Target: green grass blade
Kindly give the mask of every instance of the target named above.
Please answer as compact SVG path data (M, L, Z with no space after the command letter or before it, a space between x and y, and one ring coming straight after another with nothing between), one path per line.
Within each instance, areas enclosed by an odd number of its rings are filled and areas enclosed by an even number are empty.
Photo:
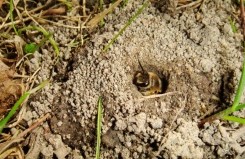
M103 11L104 0L103 2L103 0L99 0L99 11Z
M239 111L241 109L245 108L245 104L241 104L237 106L236 107L234 111L233 112L232 107L228 107L228 108L222 111L217 114L220 118L223 118L223 116L227 116L235 111Z
M13 15L14 5L14 4L13 0L10 0L10 12L9 10L10 14L10 19L12 23L12 26L16 34L17 36L18 34L17 29L15 28Z
M235 110L236 111L240 110L241 109L245 108L245 104L241 104L237 106Z
M104 46L103 52L106 52L115 41L125 30L139 15L140 14L141 14L144 9L149 5L149 2L147 1L141 6L143 7L139 8L135 14L135 15L132 16L123 27L110 41L105 47Z
M235 97L234 101L232 105L232 109L233 113L235 111L237 106L239 105L241 97L242 96L245 84L245 61L244 59L243 64L242 71L240 79L239 84Z
M50 81L46 80L44 81L38 85L38 86L34 88L29 91L31 94L34 93L39 90L43 88L49 84L49 82Z
M102 97L99 97L98 102L98 107L97 122L97 136L96 151L96 159L99 159L100 157L100 151L101 135L102 119Z
M14 105L11 109L7 116L3 119L0 121L0 133L1 133L3 129L12 116L13 116L19 107L25 100L30 94L29 92L25 92Z
M99 11L102 12L104 10L103 5L104 5L104 1L103 0L99 0ZM104 26L105 22L104 23L104 18L102 18L99 24L100 26Z
M245 119L244 118L240 118L235 116L223 116L222 119L230 121L237 122L241 124L245 124Z
M235 24L235 21L231 19L233 18L229 17L229 20L231 28L233 33L236 33L238 29L237 28Z
M24 93L14 105L11 109L7 116L3 119L0 122L0 134L7 123L16 112L20 106L29 96L31 94L42 88L48 84L48 81L44 81L35 88L31 90Z

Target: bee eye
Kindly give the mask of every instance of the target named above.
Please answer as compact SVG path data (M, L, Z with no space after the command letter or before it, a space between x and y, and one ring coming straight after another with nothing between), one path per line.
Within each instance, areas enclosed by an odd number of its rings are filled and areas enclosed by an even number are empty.
M142 78L141 79L137 79L135 83L136 86L144 87L148 86L149 83L148 80L146 80Z

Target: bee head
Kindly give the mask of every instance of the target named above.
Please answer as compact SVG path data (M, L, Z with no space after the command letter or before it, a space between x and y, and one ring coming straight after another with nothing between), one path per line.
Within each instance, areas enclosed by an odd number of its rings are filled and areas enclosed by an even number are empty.
M141 87L145 87L149 85L149 76L148 72L145 71L141 64L139 60L138 61L139 65L142 71L137 71L134 76L133 83L137 86Z
M148 86L149 82L149 74L147 73L143 73L138 71L138 73L137 71L134 77L133 82L136 86L144 87Z

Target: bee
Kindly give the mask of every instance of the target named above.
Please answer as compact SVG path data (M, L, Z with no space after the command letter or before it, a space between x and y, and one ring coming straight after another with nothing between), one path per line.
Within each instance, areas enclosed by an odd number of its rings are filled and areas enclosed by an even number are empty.
M133 83L137 87L139 92L141 92L142 95L147 96L157 94L163 93L165 87L163 87L163 82L162 80L156 73L152 72L146 72L142 66L140 62L141 61L138 61L142 71L137 71L134 76Z

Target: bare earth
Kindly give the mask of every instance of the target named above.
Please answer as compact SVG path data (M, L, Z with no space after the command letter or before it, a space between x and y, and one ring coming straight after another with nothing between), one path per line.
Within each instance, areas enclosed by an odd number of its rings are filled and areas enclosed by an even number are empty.
M119 38L107 53L102 54L101 50L110 39L115 35L142 4L142 2L129 0L128 4L123 8L117 8L115 12L108 15L105 20L105 26L94 34L91 41L77 49L73 49L69 46L65 46L80 32L74 29L49 27L54 33L54 37L61 49L62 55L54 68L53 48L43 49L41 54L37 52L32 60L33 72L38 66L42 68L38 74L37 83L52 76L53 83L31 98L28 104L28 110L24 116L29 125L37 118L46 113L50 112L52 116L51 120L47 122L33 132L29 138L31 142L26 158L31 159L40 157L47 159L56 157L60 159L67 158L95 158L96 132L97 101L99 96L103 96L103 108L104 106L102 133L101 158L108 159L122 158L127 159L162 158L166 159L185 158L245 158L245 127L238 124L221 121L216 121L211 124L205 124L204 128L197 128L198 121L211 113L224 109L232 103L233 98L240 75L243 57L241 53L241 44L242 36L240 32L233 34L229 20L236 7L230 0L208 0L199 8L194 10L190 9L178 14L173 15L162 11L151 5L134 21ZM140 94L132 83L134 73L139 69L138 58L146 70L155 72L168 77L169 85L166 93L159 97L146 98ZM244 110L235 114L241 117L245 116Z

